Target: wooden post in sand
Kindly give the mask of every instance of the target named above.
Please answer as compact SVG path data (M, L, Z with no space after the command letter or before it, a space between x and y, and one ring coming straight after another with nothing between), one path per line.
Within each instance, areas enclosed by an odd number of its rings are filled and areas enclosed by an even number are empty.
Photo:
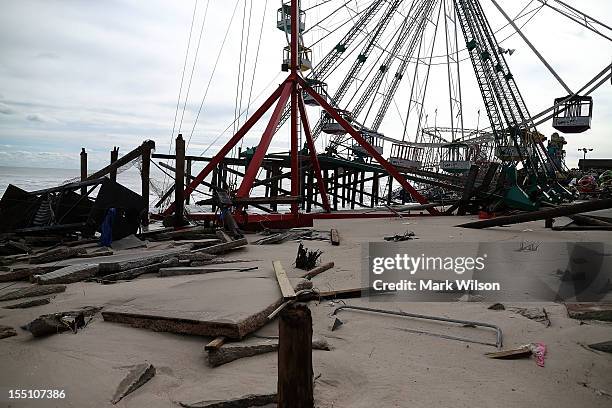
M312 342L312 320L311 313L306 304L297 303L288 306L281 312L279 322L278 376L277 390L278 394L278 408L314 408L313 387Z
M81 181L83 181L87 180L87 153L85 149L86 148L82 148L80 155L80 173ZM81 187L81 195L84 196L87 194L87 187Z
M179 227L184 225L183 213L184 211L184 193L185 171L185 141L180 133L176 139L175 154L176 152L175 177L175 221L174 226Z

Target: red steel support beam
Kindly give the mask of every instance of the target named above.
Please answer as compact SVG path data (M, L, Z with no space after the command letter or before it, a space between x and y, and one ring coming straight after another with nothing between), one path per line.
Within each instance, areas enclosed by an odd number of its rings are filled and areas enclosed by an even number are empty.
M308 147L313 170L317 179L317 183L324 207L327 212L331 211L325 186L325 183L322 176L321 169L318 159L314 143L312 138L311 131L302 96L299 94L299 105L300 115Z
M189 196L207 176L221 161L263 115L279 97L286 84L286 81L284 81L248 120L244 124L236 134L224 146L205 167L193 180L187 187L185 190L184 196ZM174 211L175 203L172 203L162 214L165 216L170 214Z
M275 131L280 119L282 113L288 100L294 84L292 81L286 81L284 85L276 106L254 154L246 171L239 188L236 193L236 197L243 198L248 197L254 181L260 168ZM292 195L295 195L292 190Z
M291 85L292 90L291 95L291 112L290 129L291 141L290 145L291 171L291 195L296 196L300 195L300 168L299 163L298 120L297 94L298 90L297 83L293 82ZM298 203L296 202L291 204L291 214L297 214L298 210Z
M344 130L348 133L394 178L401 184L403 188L409 192L413 198L417 200L421 204L428 204L428 200L424 197L398 172L396 168L385 159L342 117L338 113L328 102L309 87L303 78L297 77L297 79L303 88L318 102L321 107L331 115L334 120L341 125ZM431 208L427 211L434 216L440 214L435 208Z
M294 197L299 195L300 188L299 181L300 183L298 133L298 107L297 98L299 89L296 81L299 63L299 51L298 38L299 24L298 20L299 12L299 0L291 0L291 40L290 49L291 59L290 76L292 80L290 115L290 138L291 174L291 193ZM298 210L298 203L296 202L291 204L291 213L297 216Z

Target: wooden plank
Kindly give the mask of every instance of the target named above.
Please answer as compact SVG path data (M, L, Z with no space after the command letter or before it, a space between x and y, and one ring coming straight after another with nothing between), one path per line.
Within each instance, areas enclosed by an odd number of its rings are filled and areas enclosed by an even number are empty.
M302 275L302 278L309 279L309 280L318 275L334 267L334 262L331 262L324 264L314 268L307 272L306 274Z
M50 298L39 298L41 299L37 299L26 301L21 302L14 304L2 307L5 309L23 309L42 305L49 304L50 302Z
M226 272L230 271L243 272L257 269L257 267L238 268L224 267L172 267L168 268L160 268L158 274L159 277L168 277L186 275L191 275L212 273L219 272Z
M239 359L278 351L278 339L271 339L249 338L239 342L226 344L222 347L208 350L207 356L209 365L213 367L217 367ZM312 339L312 349L330 351L329 344L323 339Z
M85 248L65 247L61 247L35 255L30 257L29 262L32 264L40 264L58 261L78 256L80 254L84 254L87 252Z
M576 214L574 215L570 215L568 218L572 219L576 224L580 226L595 226L612 227L612 223L606 222L608 221L603 221L599 219L585 215Z
M223 242L219 239L215 239L209 238L208 239L204 239L186 240L180 241L181 244L187 244L191 245L193 249L197 249L209 247Z
M107 174L109 174L112 170L117 169L127 164L142 155L142 151L143 147L155 150L155 142L151 140L145 140L143 144L120 158L115 162L92 174L86 180L97 179Z
M183 253L189 252L191 246L184 246L166 250L152 254L142 256L120 261L108 262L103 262L99 263L99 274L103 276L123 271L130 269L137 268L162 262L165 260L176 257Z
M277 281L281 291L284 300L290 300L296 298L296 294L292 285L289 280L287 275L280 261L273 261L273 267L276 275Z
M268 394L250 394L239 397L226 400L207 400L191 402L181 401L177 403L182 407L187 408L241 408L265 406L275 406L277 399L277 393L270 393Z
M16 267L8 271L4 272L0 272L0 282L17 281L24 280L28 280L34 275L43 274L62 268L62 266L54 265L49 266L36 266Z
M588 347L592 349L608 353L612 353L612 341L604 341L606 342L602 342L593 344L589 344Z
M591 320L612 321L612 303L567 303L565 304L569 318L581 320Z
M512 349L493 352L485 353L485 356L496 359L514 359L528 357L532 354L531 348L524 346L516 349Z
M17 333L14 328L10 327L11 326L0 325L0 339L9 338L7 337L17 336Z
M334 246L339 246L340 244L340 237L337 229L336 228L332 228L330 232L330 236L331 244Z
M162 229L159 233L150 232L146 234L136 235L141 238L146 238L150 240L160 241L161 240L188 240L211 239L218 239L213 228L201 226L196 226L192 227L187 227L175 230Z
M458 225L458 227L469 228L475 228L477 229L498 226L515 224L525 222L572 215L580 213L605 209L612 208L612 199L603 199L584 202L576 204L564 205L542 210L518 214L514 215L504 216Z
M210 351L217 350L223 346L226 340L227 339L223 336L218 336L207 344L205 348L206 351Z
M0 296L0 301L14 300L23 298L32 297L42 296L50 294L64 292L66 289L66 285L49 285L41 286L37 285L33 285L28 287L18 289L5 294Z
M248 244L247 238L242 238L240 239L215 245L205 248L198 249L191 252L198 253L215 254L222 253L244 246Z
M78 264L76 265L67 266L51 272L41 275L34 276L33 281L41 285L44 285L62 283L71 283L76 282L90 278L96 275L98 271L98 264Z
M151 273L157 273L162 266L167 264L163 262L153 264L135 268L130 269L113 274L105 275L102 280L104 282L111 282L121 280L127 280L134 279L139 276L144 274Z

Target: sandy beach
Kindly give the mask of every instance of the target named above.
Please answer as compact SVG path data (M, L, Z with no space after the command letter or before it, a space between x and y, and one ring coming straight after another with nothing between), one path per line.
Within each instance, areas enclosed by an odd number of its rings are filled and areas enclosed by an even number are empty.
M569 318L564 305L552 303L505 304L506 310L489 310L487 301L450 303L377 301L365 299L352 299L344 301L309 301L313 317L313 336L327 340L331 347L330 351L313 350L316 406L321 407L421 407L444 406L467 407L608 407L612 399L612 355L592 350L585 345L609 340L612 335L612 324L598 321L583 322ZM78 334L68 332L36 339L20 328L17 335L0 342L2 405L13 407L93 407L112 406L110 401L115 389L131 366L145 362L153 364L157 370L156 376L116 405L127 407L167 407L207 400L223 400L250 394L274 393L276 389L276 353L270 353L242 359L214 368L208 365L204 346L211 338L157 332L104 321L99 314ZM307 241L308 248L323 250L322 261L334 261L336 267L312 279L315 287L322 291L361 287L361 245L365 242L382 241L382 236L414 231L420 242L493 242L610 240L610 232L558 232L544 229L542 221L484 230L461 229L451 226L476 217L405 217L400 219L317 221L314 229L327 230L337 228L342 238L341 246L331 246L328 241ZM250 245L226 255L230 258L257 259L244 265L258 266L257 270L246 272L218 272L209 274L161 278L146 274L133 281L104 285L93 282L69 283L66 292L57 294L50 304L27 309L1 309L0 324L20 327L42 314L74 309L85 305L111 308L174 286L213 280L229 282L247 274L275 282L272 260L281 260L290 277L297 278L302 272L292 267L297 242L290 241L275 245ZM538 367L533 358L498 360L485 357L494 347L405 332L404 328L491 341L494 336L493 331L398 317L343 311L338 316L344 324L334 332L330 330L333 308L343 303L492 323L503 329L504 349L534 342L544 342L548 349L544 367ZM61 400L7 400L7 389L64 389L67 397ZM550 318L550 327L508 310L520 306L545 308ZM250 336L265 337L277 336L277 322L273 321ZM248 234L250 242L261 236ZM243 307L254 300L245 297ZM194 305L202 300L194 296Z

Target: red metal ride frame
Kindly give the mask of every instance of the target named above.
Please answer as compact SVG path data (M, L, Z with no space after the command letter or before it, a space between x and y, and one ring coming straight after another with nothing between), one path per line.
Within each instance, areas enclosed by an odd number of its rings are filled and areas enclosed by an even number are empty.
M301 93L302 89L311 95L319 104L326 111L393 177L421 204L428 204L427 199L414 189L410 183L361 136L329 103L312 89L298 73L299 58L298 17L299 9L297 0L291 0L291 16L290 73L288 77L222 148L185 189L185 198L199 185L268 110L277 99L278 101L261 140L239 188L235 194L239 197L248 197L277 126L283 109L290 97L291 115L290 123L291 145L290 153L291 161L291 195L299 196L299 170L298 121L301 119L310 156L325 210L330 211L329 202L315 148ZM291 203L291 217L297 225L304 216L298 212L298 203ZM288 223L288 215L270 214L262 217L278 219L282 222ZM361 218L365 214L353 213L346 213L341 218ZM174 203L161 214L168 215L176 208ZM438 211L433 208L427 210L433 215L440 215ZM243 214L244 218L248 218L248 214ZM311 224L312 218L307 217Z

